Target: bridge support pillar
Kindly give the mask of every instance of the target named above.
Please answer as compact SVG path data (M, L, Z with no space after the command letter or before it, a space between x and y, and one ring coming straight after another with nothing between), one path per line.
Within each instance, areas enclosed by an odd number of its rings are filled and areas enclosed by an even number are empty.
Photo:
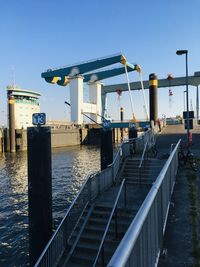
M150 117L150 122L153 121L154 121L154 126L157 122L158 116L158 82L156 74L153 73L149 75L149 95Z
M79 76L75 78L70 80L70 94L71 112L71 122L75 123L76 124L82 124L83 122L83 113L82 115L83 107L83 77L81 76Z
M101 98L102 100L102 116L105 118L107 118L107 94L102 94Z
M102 115L102 110L101 95L101 91L102 83L98 82L94 83L90 83L89 86L89 93L90 103L95 104L96 104L96 114L93 114L89 115L92 117L90 118L94 120L98 123L101 123L101 117L97 115L97 114Z

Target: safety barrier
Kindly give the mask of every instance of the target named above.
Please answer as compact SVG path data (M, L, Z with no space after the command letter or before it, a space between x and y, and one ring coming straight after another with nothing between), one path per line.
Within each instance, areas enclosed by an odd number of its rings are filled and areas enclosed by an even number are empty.
M171 154L151 189L130 226L110 261L108 265L110 267L124 267L141 266L146 267L157 266L163 239L170 203L170 201L174 186L178 167L178 150L180 143L180 139Z

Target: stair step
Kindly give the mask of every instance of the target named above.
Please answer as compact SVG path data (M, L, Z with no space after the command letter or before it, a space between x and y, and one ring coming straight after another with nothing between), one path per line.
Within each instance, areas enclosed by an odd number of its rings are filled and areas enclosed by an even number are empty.
M105 225L101 225L87 224L84 230L84 232L89 233L87 232L91 233L95 232L95 233L100 235L100 234L104 233L106 227L106 223ZM125 230L126 230L128 224L124 225L123 225L119 223L118 226L118 230L119 228L120 232L123 232ZM111 234L115 232L114 223L110 225L109 229L109 233Z
M93 218L93 217L87 222L91 225L92 224L103 225L107 225L107 220L102 218ZM122 225L127 225L128 221L132 216L125 216L122 218L120 214L118 214L118 218L117 219L119 224ZM111 222L111 225L114 224L114 215L113 218Z
M75 251L75 252L72 256L69 262L66 266L71 266L71 263L76 264L78 264L75 266L79 267L78 266L82 267L80 266L92 266L93 263L95 258L95 254L91 253L87 253L80 251Z
M128 180L128 184L131 185L139 185L139 184L141 185L145 185L152 186L153 182L146 181L142 181L141 179L141 182L138 178L137 180L135 179L131 179L133 180Z

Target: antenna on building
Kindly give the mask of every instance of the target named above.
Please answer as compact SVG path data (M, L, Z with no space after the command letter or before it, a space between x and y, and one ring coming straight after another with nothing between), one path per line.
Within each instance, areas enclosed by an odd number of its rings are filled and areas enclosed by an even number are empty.
M15 87L16 87L15 78L15 68L13 65L11 69L12 75L11 73L12 77L12 86Z

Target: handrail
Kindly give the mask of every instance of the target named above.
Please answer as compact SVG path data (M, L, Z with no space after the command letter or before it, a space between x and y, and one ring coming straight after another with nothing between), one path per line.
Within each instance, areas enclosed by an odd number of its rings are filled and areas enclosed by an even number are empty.
M136 138L127 139L123 140L119 147L117 152L112 163L107 166L108 167L112 167L112 165L114 165L117 159L118 155L119 154L121 149L122 149L123 144L127 143L133 140L143 139L142 138L143 134L142 136L140 136Z
M122 182L116 198L115 202L113 206L113 208L108 221L106 228L104 232L104 234L101 241L97 255L94 262L93 267L95 267L97 263L100 253L104 244L105 239L110 225L111 221L117 205L119 198L121 194L121 192L125 182L125 180L124 178Z
M58 227L47 244L44 249L34 266L35 267L39 266L39 264L43 257L47 251L49 247L50 246L52 241L55 237L59 231L62 225L74 205L79 197L84 188L91 176L97 173L98 172L90 172L86 177L85 181L83 183L79 192L74 199L71 204L65 215L61 221Z
M148 141L148 139L145 144L145 145L142 155L139 166L139 170L141 168L144 157L146 152Z
M177 151L180 144L181 140L179 140L167 161L164 166L162 170L151 189L148 194L141 207L135 217L126 233L116 251L112 258L107 266L110 267L121 267L126 266L127 262L136 242L138 239L139 235L147 217L156 197L157 193L158 193L162 183L168 170L173 159Z
M71 256L72 255L77 244L84 229L86 224L87 224L89 218L93 210L93 204L89 211L85 219L83 224L82 225L78 234L75 240L73 245L70 250L66 259L64 263L64 265L66 265ZM84 208L82 214L83 214L85 210ZM87 206L86 204L86 206L85 209Z

